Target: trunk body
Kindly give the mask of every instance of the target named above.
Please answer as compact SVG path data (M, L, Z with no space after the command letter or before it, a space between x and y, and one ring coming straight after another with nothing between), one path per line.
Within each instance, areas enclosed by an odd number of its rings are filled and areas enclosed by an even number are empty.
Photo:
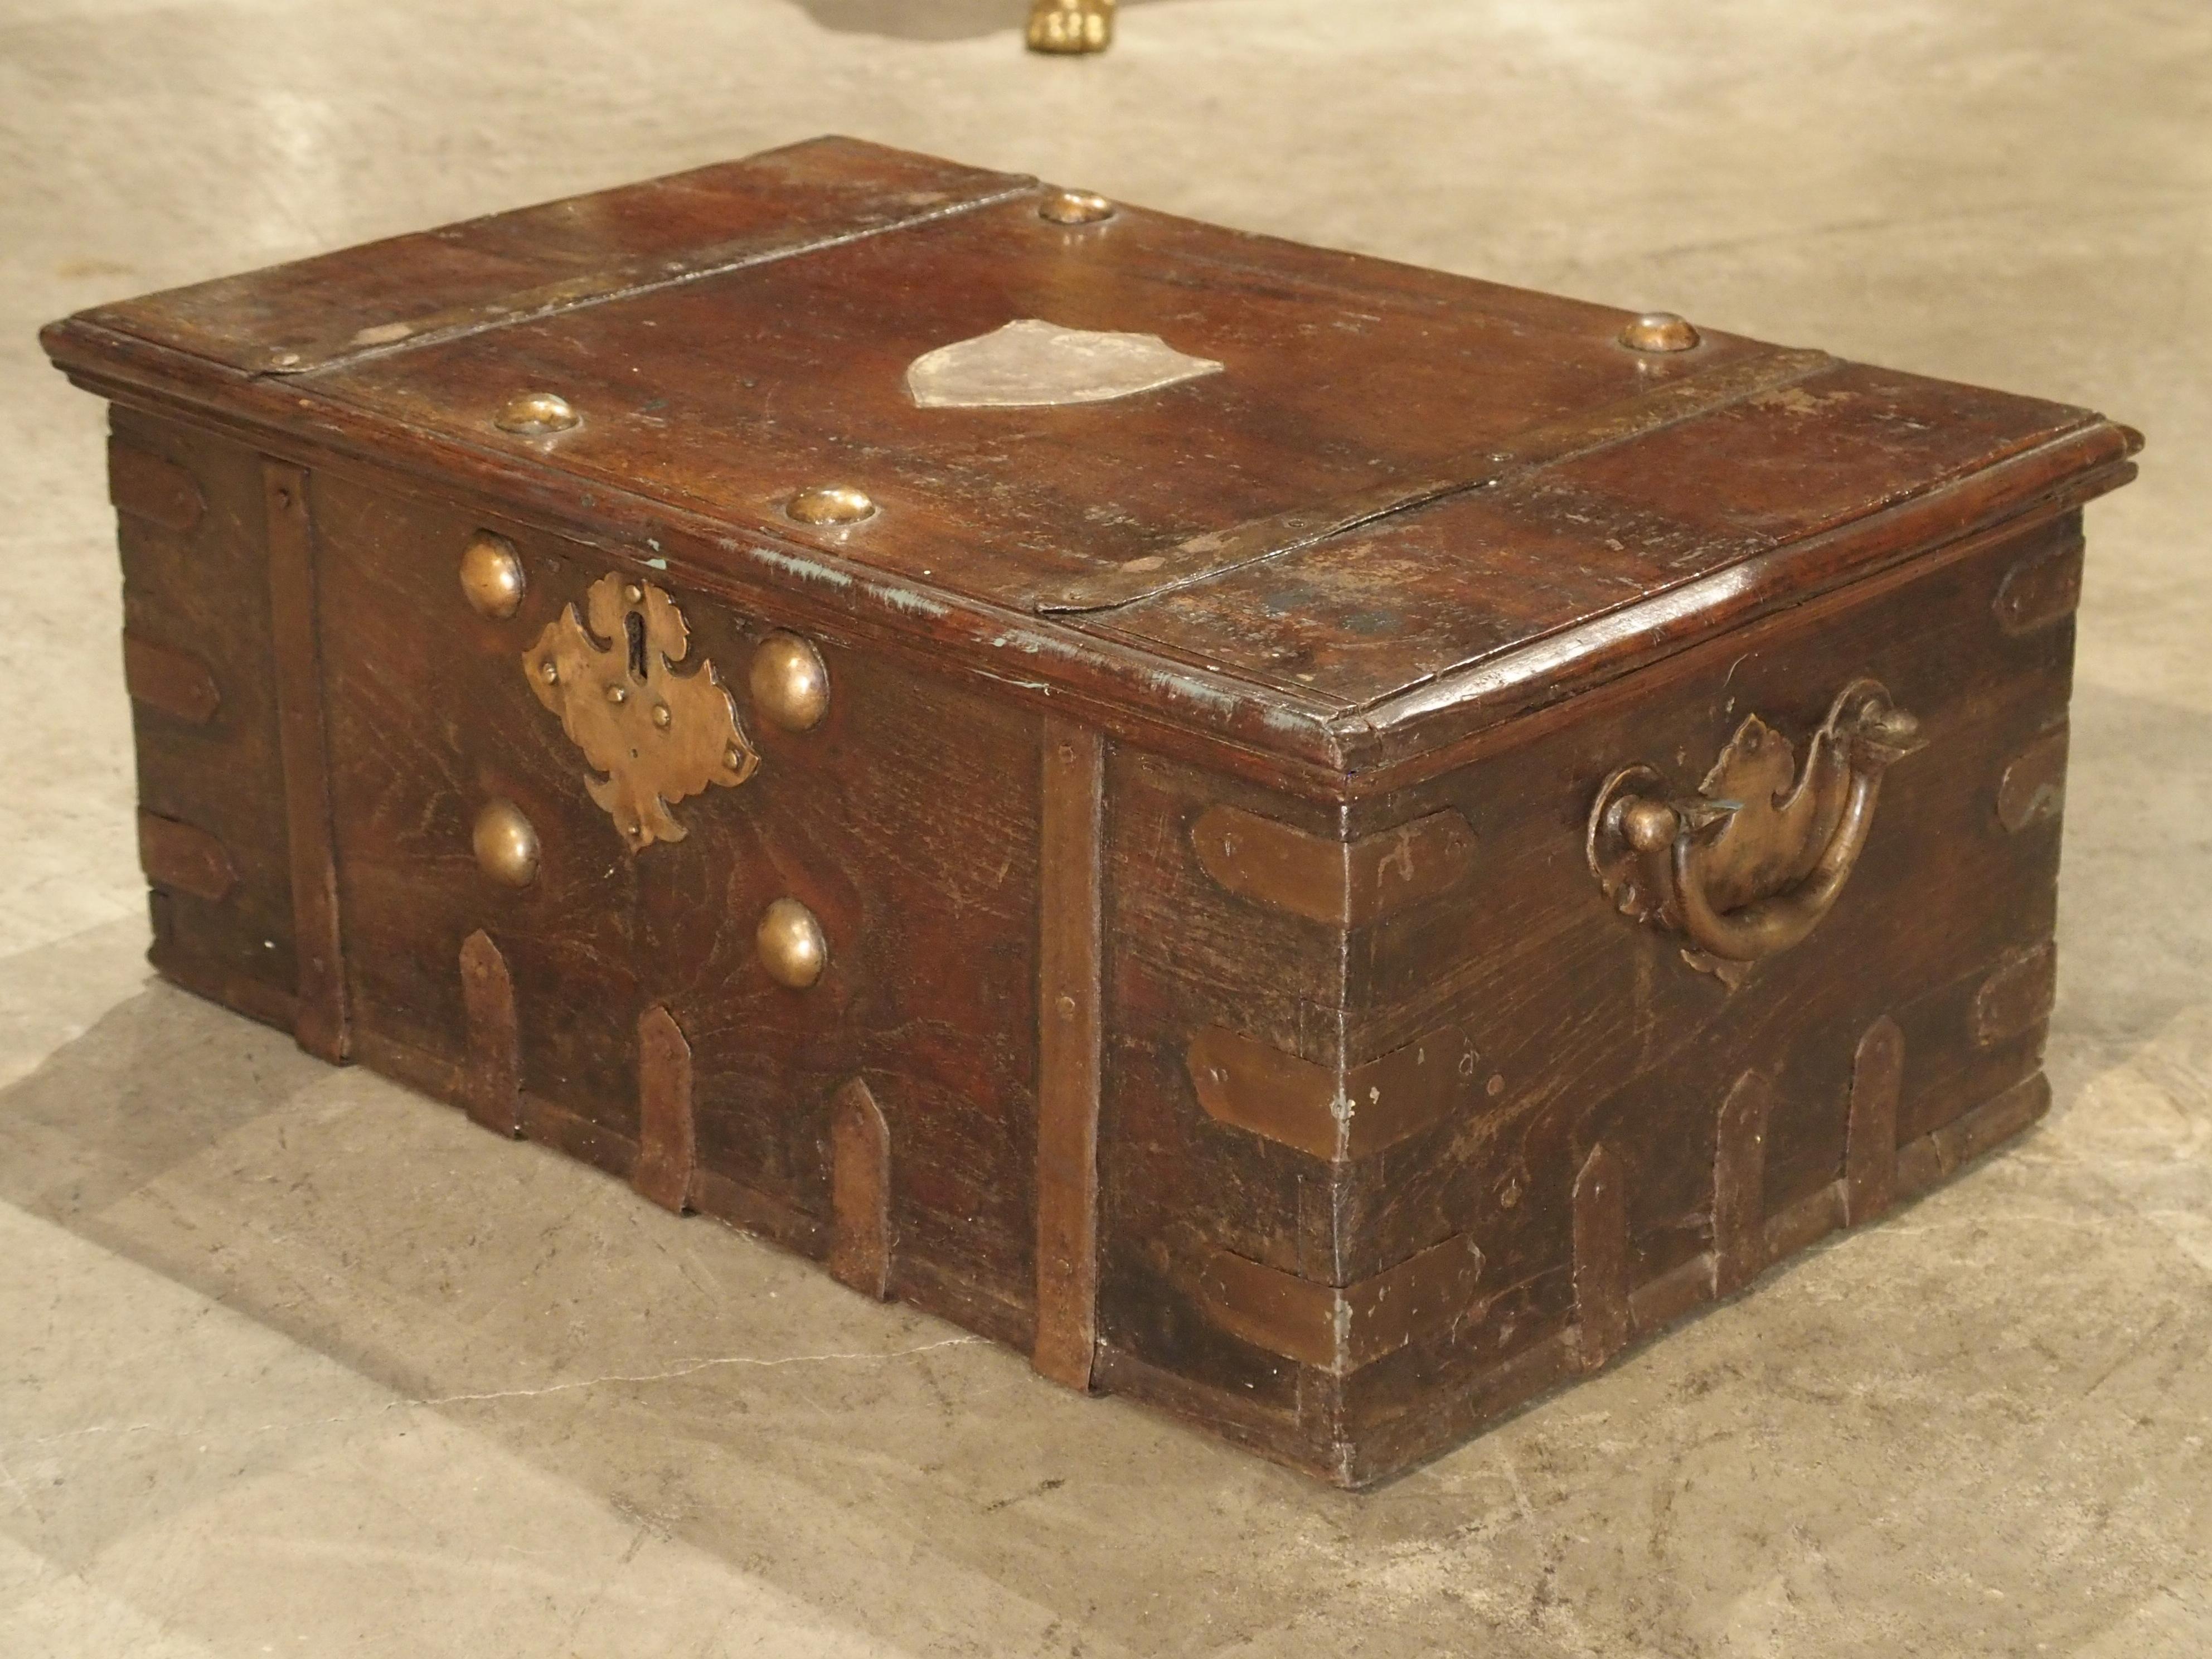
M1334 1482L1364 1486L1431 1455L1835 1229L1871 1220L2041 1115L2081 503L2130 477L2135 435L2093 415L1708 335L1660 354L1620 313L1133 213L1076 223L1035 183L829 141L718 169L88 313L48 331L56 360L108 399L155 966L184 986L631 1182L647 1200L719 1217L1030 1354L1047 1377L1141 1399ZM935 409L901 380L909 361L1026 317L1097 333L1153 333L1204 368L1120 398ZM517 430L514 400L552 388L580 418Z

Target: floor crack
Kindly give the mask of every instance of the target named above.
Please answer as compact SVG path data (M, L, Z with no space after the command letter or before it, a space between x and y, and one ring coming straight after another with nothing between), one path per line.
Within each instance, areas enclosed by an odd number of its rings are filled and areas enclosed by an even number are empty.
M643 1384L678 1379L720 1367L777 1368L788 1365L842 1361L883 1361L905 1358L946 1347L981 1343L984 1340L972 1335L943 1339L910 1348L890 1351L837 1352L769 1358L745 1356L716 1357L691 1361L669 1370L643 1374L611 1374L554 1383L538 1388L508 1389L392 1401L380 1409L386 1411L408 1407L430 1407L518 1398L532 1398L617 1383Z
M647 1373L611 1373L535 1387L396 1398L372 1409L316 1419L266 1423L244 1431L249 1437L289 1430L337 1425L408 1409L431 1409L454 1405L540 1397L611 1385L647 1384L680 1379L716 1369L740 1367L767 1369L825 1363L888 1362L954 1346L980 1345L985 1339L965 1335L941 1339L908 1348L886 1351L829 1352L775 1357L720 1356L691 1360L667 1370ZM164 1434L180 1438L207 1434L156 1423L92 1425L46 1436L21 1438L5 1443L11 1451L100 1435Z

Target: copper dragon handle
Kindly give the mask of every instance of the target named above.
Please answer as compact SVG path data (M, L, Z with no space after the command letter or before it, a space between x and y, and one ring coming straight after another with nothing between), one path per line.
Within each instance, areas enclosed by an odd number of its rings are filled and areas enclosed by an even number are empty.
M1607 896L1621 913L1675 933L1687 942L1692 963L1733 980L1750 965L1802 941L1835 905L1866 843L1887 767L1924 745L1917 720L1895 705L1881 683L1863 678L1844 687L1814 735L1801 775L1789 741L1755 715L1745 719L1694 795L1670 793L1657 769L1641 763L1620 768L1607 779L1589 816L1586 842L1589 862Z

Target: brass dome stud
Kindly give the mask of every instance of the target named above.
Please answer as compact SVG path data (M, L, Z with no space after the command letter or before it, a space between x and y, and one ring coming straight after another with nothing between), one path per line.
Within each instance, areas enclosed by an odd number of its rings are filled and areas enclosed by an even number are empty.
M748 682L754 703L764 717L780 727L794 732L808 730L823 720L830 702L830 684L825 665L810 642L794 634L779 631L767 636L755 653Z
M494 421L501 430L522 435L542 436L571 429L580 423L580 417L565 398L551 392L538 391L519 394L504 404Z
M479 811L473 827L472 845L479 868L486 877L506 886L520 889L532 884L538 868L539 844L535 830L525 814L512 802L502 799L491 801Z
M1641 314L1631 322L1618 337L1621 345L1640 352L1659 354L1680 352L1696 348L1702 339L1696 327L1681 317L1671 313L1656 312Z
M519 609L526 588L526 575L512 542L493 533L480 531L471 538L461 556L459 575L463 594L474 610L489 619L501 620L512 617Z
M1058 190L1048 194L1039 205L1039 216L1053 223L1070 227L1101 223L1115 216L1117 209L1106 198L1091 192L1072 190Z
M862 491L845 485L809 487L793 496L786 507L787 515L796 521L811 526L842 526L857 523L874 516L878 509L872 499Z
M790 988L803 989L816 984L827 967L829 953L826 939L817 919L805 905L787 896L770 902L763 915L756 936L759 958L772 979Z

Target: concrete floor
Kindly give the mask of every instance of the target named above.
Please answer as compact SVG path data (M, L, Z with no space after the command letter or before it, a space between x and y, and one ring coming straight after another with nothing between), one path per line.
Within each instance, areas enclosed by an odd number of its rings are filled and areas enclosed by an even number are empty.
M2212 677L2203 532L2212 495L2212 10L2200 0L1170 0L1130 6L1108 59L1042 62L1017 49L1017 0L610 0L590 5L253 0L0 0L0 1655L143 1656L1297 1655L2193 1655L2212 1644ZM487 1138L456 1115L148 981L99 408L41 367L33 326L95 301L750 150L837 130L1087 185L1159 206L2100 407L2151 434L2143 482L2092 512L2049 1123L2016 1150L1381 1493L1336 1495L1112 1401L1085 1402L1034 1380L1022 1360L910 1312L868 1306L811 1270L707 1221L677 1222L585 1169Z

